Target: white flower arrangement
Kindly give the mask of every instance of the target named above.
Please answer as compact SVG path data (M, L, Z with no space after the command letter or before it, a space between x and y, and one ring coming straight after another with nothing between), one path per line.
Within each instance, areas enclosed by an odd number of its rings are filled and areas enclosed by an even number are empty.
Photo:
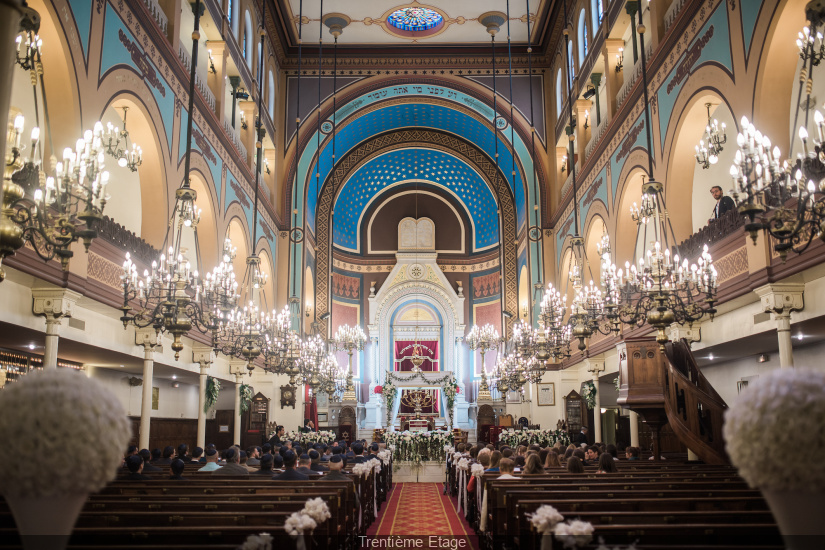
M825 452L825 438L814 435L822 433L825 423L825 372L795 368L775 370L751 382L726 412L723 432L727 452L740 474L751 487L769 491L819 493L825 491L825 467L818 458ZM813 435L805 438L805 450L803 463L789 464L786 455L773 453L767 449L782 448L797 448L803 434Z
M554 528L554 527L565 519L553 506L547 505L542 505L534 513L529 515L531 525L541 534L549 534Z
M485 470L483 465L476 463L471 466L471 474L478 477L482 476Z
M582 547L588 544L592 541L593 526L588 522L577 520L573 520L568 523L557 523L553 529L553 532L556 539L562 542L564 548L571 549L578 547Z
M452 455L452 460L453 462L457 462L459 460L463 457L462 453L454 452Z
M382 466L382 461L380 460L369 460L368 463L372 465L373 469L376 474L379 474L381 470Z
M0 492L7 497L59 497L97 492L115 477L131 433L130 422L119 400L98 381L72 369L58 368L32 372L21 381L6 387L0 399L0 439L5 445L0 457ZM83 457L72 463L70 475L64 468L56 468L54 462L57 457Z
M272 550L272 543L273 537L268 533L261 533L259 534L249 535L242 545L236 550Z
M353 466L352 470L353 474L358 475L356 476L364 477L370 474L373 470L373 466L367 462L361 462L363 463L358 463Z
M550 446L554 445L557 441L566 446L570 444L569 436L566 431L556 430L523 429L518 431L512 429L502 433L499 437L499 443L513 447L520 445L523 441L527 441L528 445L535 444Z
M444 461L446 445L452 447L453 439L453 432L437 431L429 431L415 432L405 431L403 432L389 432L384 434L385 441L392 450L394 460L398 461L411 462L414 467L419 467L423 461L436 461L440 463Z
M309 516L319 525L331 517L331 514L328 505L320 496L316 498L307 500L304 507L303 512Z
M470 465L468 459L466 458L461 458L457 463L457 468L464 471L468 470Z
M589 380L584 382L582 386L582 397L585 401L587 408L592 410L595 406L597 389L593 381Z
M390 450L385 449L380 451L379 450L378 456L381 461L385 464L389 464L391 460L392 454Z
M319 443L328 444L333 442L337 439L337 435L333 432L329 431L316 431L314 432L291 432L288 435L288 439L295 441L293 442L310 443L314 444Z
M455 450L455 449L452 445L448 444L445 444L444 447L444 451L448 453L454 452Z
M296 536L301 535L305 532L314 530L317 526L316 521L302 511L291 514L285 523L285 531L290 535Z

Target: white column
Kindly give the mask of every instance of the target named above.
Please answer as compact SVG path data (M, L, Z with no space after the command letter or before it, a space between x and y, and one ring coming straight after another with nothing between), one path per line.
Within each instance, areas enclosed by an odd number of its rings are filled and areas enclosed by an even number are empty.
M205 395L208 370L214 359L214 353L211 347L197 345L193 347L193 362L199 364L199 387L198 412L196 446L203 448L205 447L205 425L206 421L205 402Z
M630 429L630 445L634 447L640 447L639 432L639 421L637 412L629 411Z
M241 445L241 433L242 427L241 404L240 389L243 379L240 374L235 374L235 393L234 410L235 414L234 431L234 443Z
M600 373L605 370L605 364L603 359L597 359L586 359L585 363L587 370L591 373L592 379L596 389L594 411L594 442L602 442L602 431L601 420L600 401L599 378Z
M241 445L241 418L240 407L241 403L240 394L240 388L243 379L243 375L247 372L246 367L248 362L244 361L232 360L230 363L230 373L235 375L234 394L234 423L233 444Z
M793 357L790 314L794 311L801 311L804 307L804 299L803 295L804 283L775 283L760 287L754 290L760 298L762 307L765 312L772 313L777 326L777 334L781 368L790 368L794 367Z
M150 433L152 402L153 373L154 359L154 348L159 345L160 340L160 336L153 328L149 327L150 328L138 329L135 334L135 344L144 347L144 357L141 410L139 441L139 447L148 449L150 444Z
M35 315L45 317L46 325L43 367L47 369L57 368L59 329L62 317L71 317L73 308L76 303L82 296L78 293L67 289L51 288L32 288L32 311Z

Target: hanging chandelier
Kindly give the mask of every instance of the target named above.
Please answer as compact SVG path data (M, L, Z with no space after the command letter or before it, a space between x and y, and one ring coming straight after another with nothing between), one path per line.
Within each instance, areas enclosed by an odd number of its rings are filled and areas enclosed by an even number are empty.
M74 148L65 148L59 161L54 155L48 160L48 168L42 156L44 148L40 138L48 138L49 150L56 151L53 144L44 84L44 74L41 51L42 41L38 35L40 16L33 8L25 7L17 40L16 64L30 73L34 99L35 124L24 144L25 119L21 113L14 116L8 127L0 218L0 282L5 278L1 260L13 254L27 242L45 262L57 257L66 272L74 252L70 249L75 242L82 241L87 252L97 232L108 199L107 190L109 175L104 163L104 132L102 124L98 122L77 140ZM41 132L41 116L45 126L45 132Z
M717 273L706 245L700 256L691 264L687 258L680 260L663 195L664 185L653 178L653 164L643 25L639 9L643 100L647 134L647 147L649 180L643 181L641 205L631 207L631 217L637 224L637 243L641 242L646 251L639 255L635 264L626 261L624 271L616 268L610 260L609 240L604 235L599 247L602 257L602 287L608 304L604 305L602 316L612 330L618 330L619 323L641 326L647 324L656 329L656 339L662 349L669 340L666 330L675 323L691 325L708 316L712 322L716 309ZM649 237L653 238L652 247L648 242ZM671 253L670 242L676 252Z
M566 303L566 296L562 297L558 290L550 283L547 288L540 304L540 311L538 317L538 322L548 356L547 360L558 362L570 356L570 345L572 337L572 326L564 320L567 310Z
M156 331L170 333L173 338L172 348L177 361L183 348L181 338L194 328L203 333L211 332L213 342L215 342L222 317L236 306L237 301L231 264L234 251L225 249L222 264L216 268L211 275L202 281L187 256L183 235L191 233L194 239L196 262L200 265L197 229L201 212L196 205L197 193L189 184L196 68L197 69L200 9L200 0L196 0L194 7L194 24L188 107L189 111L184 169L185 178L181 187L176 190L174 206L163 247L169 244L167 254L161 254L158 261L152 261L151 270L144 270L143 277L138 277L138 269L127 253L121 278L123 292L122 321L125 327L131 324L138 328L153 327Z
M703 137L695 148L696 152L695 157L698 163L703 169L707 169L718 162L719 156L727 140L725 123L719 124L717 120L711 118L710 111L712 104L706 102L707 116L708 120Z
M502 342L502 341L495 327L490 324L486 324L482 326L474 325L465 338L471 350L478 350L481 355L481 379L477 399L491 399L490 387L487 378L487 374L485 364L485 354L489 351L496 351Z
M793 127L797 127L800 110L804 112L804 120L797 130L802 149L794 159L793 150L796 140L792 141L788 160L783 160L780 150L744 116L741 121L741 131L737 138L738 151L730 171L733 182L732 194L741 214L747 218L745 229L755 243L761 230L774 239L773 248L784 262L789 251L803 253L817 237L825 241L825 135L825 118L820 111L814 110L814 121L817 134L815 138L808 135L809 117L816 99L812 98L813 84L813 71L825 57L825 42L822 37L825 24L825 7L819 2L809 2L805 9L807 24L799 34L796 43L802 63L799 74L799 83Z
M343 399L347 401L355 400L356 397L353 382L353 373L352 358L354 351L362 351L367 341L367 337L360 326L351 326L346 324L339 327L332 341L333 348L337 351L345 351L348 355L348 363L346 377L346 387L344 393Z
M111 156L116 159L119 166L129 168L131 172L136 172L142 163L142 151L140 147L133 142L129 144L129 133L126 126L128 107L123 106L123 126L122 131L111 123L107 123L106 131L103 137L107 153Z

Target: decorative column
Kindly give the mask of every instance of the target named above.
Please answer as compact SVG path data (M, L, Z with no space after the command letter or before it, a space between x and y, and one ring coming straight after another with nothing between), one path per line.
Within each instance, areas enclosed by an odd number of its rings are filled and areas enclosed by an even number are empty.
M639 418L637 413L628 409L628 413L630 432L630 446L640 447L639 432ZM617 353L619 360L619 365L620 383L622 374L623 373L627 374L627 357L626 342L620 342L616 347ZM620 397L621 395L621 385L620 387Z
M633 65L635 66L639 58L638 46L637 43L636 14L638 7L636 0L630 0L625 4L626 13L630 16L631 28L631 38L633 57Z
M241 445L241 436L242 426L240 389L246 369L247 362L242 360L234 360L230 362L230 373L235 376L234 395L234 421L233 444Z
M215 108L220 121L223 122L226 102L229 98L225 76L228 53L226 46L226 42L221 40L211 40L206 42L206 47L211 53L211 63L207 68L207 82L216 99ZM214 73L211 71L214 65Z
M594 410L594 442L602 442L602 431L601 420L600 401L599 378L600 373L605 370L605 363L603 359L586 359L585 364L587 369L591 374L592 380L596 388Z
M161 340L160 334L153 328L147 327L148 328L137 329L135 333L135 344L144 347L144 356L142 393L141 412L139 436L139 449L150 448L150 431L152 404L153 374L154 358L154 348L160 346Z
M804 306L803 292L804 288L804 283L774 283L760 287L754 290L760 298L763 311L773 313L773 317L777 325L777 333L781 368L790 368L794 367L793 358L790 316L792 311L801 311Z
M196 446L203 448L205 447L205 425L206 421L205 402L205 395L207 380L208 370L214 360L214 352L212 348L207 346L197 345L193 347L193 362L198 363L200 368L199 381L198 415L197 426Z
M678 324L679 323L674 323L669 328L667 333L670 340L674 342L677 342L684 338L689 344L701 341L701 330L699 325L693 326L692 327Z
M236 127L243 143L247 150L248 157L246 161L254 171L254 167L255 160L252 152L256 150L255 145L256 141L255 128L254 130L257 102L249 100L250 101L239 101L237 105L243 116L243 123L239 121ZM246 129L243 128L243 124L246 124Z
M617 95L623 83L623 69L617 71L619 57L623 56L624 41L620 39L605 39L602 52L604 59L605 71L604 75L605 81L607 102L606 107L606 122L612 121L617 109Z
M43 367L47 369L57 368L58 347L59 339L59 328L63 317L71 317L73 308L76 303L82 296L78 293L67 289L51 288L32 288L32 311L35 315L45 317L46 321L45 350L44 349Z
M645 36L650 37L651 43L651 48L655 49L660 42L665 33L665 24L664 20L667 9L659 2L648 2L647 6L648 6L650 18L650 32Z
M591 83L595 89L595 103L596 119L595 126L597 127L601 125L600 100L599 88L601 83L602 77L602 73L592 73L590 77L591 79Z
M584 154L587 143L589 142L591 125L589 119L588 114L592 107L592 102L588 100L580 99L574 102L576 121L576 131L577 141L578 163L579 167L583 166L584 160Z

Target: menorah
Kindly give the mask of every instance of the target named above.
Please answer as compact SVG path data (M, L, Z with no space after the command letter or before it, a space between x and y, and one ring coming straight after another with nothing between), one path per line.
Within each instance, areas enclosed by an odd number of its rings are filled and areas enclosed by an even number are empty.
M433 403L432 395L427 390L418 389L416 390L409 390L403 393L401 403L406 406L413 408L417 416L420 415L423 408L426 407L431 407Z

